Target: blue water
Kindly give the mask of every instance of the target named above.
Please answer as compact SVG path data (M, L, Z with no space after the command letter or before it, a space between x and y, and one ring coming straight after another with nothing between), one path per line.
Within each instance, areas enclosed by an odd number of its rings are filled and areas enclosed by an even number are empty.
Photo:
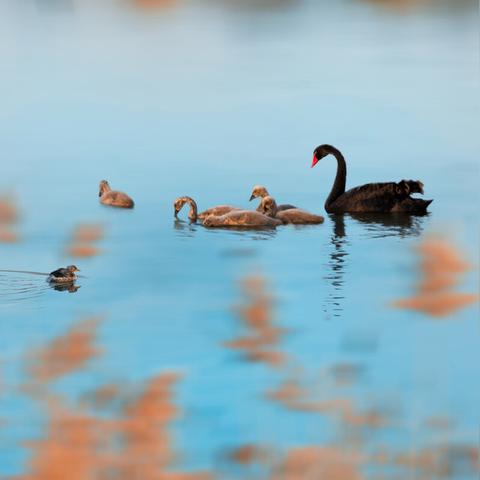
M23 381L22 360L26 351L64 333L79 317L104 314L98 341L106 351L94 367L57 384L72 397L111 379L136 383L168 369L185 373L175 393L184 415L174 426L184 468L217 468L218 452L243 443L275 444L281 448L332 442L332 427L322 416L288 411L266 400L264 394L285 378L284 372L250 362L221 345L239 333L239 324L231 308L242 300L238 282L250 274L263 275L276 299L275 322L288 330L280 348L313 378L323 368L342 361L364 366L367 378L350 393L363 404L393 402L401 411L401 426L383 434L382 442L404 449L428 444L428 433L418 425L430 415L447 415L457 423L451 441L478 443L478 303L438 322L423 314L391 309L390 301L409 295L416 280L414 247L425 234L438 231L454 241L474 265L478 265L478 15L474 2L427 2L402 8L364 1L277 1L258 8L254 2L184 1L163 10L142 10L127 2L22 1L0 3L0 125L1 191L13 194L21 213L18 244L0 244L0 269L46 272L73 262L83 270L75 294L49 289L42 276L0 273L0 346L3 382L0 391L0 416L9 420L0 430L0 476L24 473L29 454L22 442L41 433L41 415L17 389ZM369 182L419 178L425 183L425 198L434 198L429 216L389 223L327 216L324 225L253 232L211 230L174 221L172 203L177 196L190 195L204 208L223 203L253 208L248 201L253 184L265 184L275 198L321 213L335 174L334 158L327 158L310 170L311 152L317 144L332 143L344 153L349 167L347 187ZM104 223L106 238L97 244L103 253L91 259L73 259L64 253L72 227L83 221ZM102 177L134 198L137 207L130 212L99 206L97 186ZM478 272L466 274L461 291L478 292Z

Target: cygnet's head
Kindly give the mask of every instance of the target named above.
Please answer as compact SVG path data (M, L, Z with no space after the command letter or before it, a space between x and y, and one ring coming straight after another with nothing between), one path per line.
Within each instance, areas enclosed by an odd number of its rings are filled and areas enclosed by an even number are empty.
M249 200L251 201L256 198L264 198L269 195L269 194L267 190L264 186L263 186L258 185L254 186Z
M99 196L100 198L103 194L103 193L107 192L111 190L109 184L106 180L101 180L99 184Z

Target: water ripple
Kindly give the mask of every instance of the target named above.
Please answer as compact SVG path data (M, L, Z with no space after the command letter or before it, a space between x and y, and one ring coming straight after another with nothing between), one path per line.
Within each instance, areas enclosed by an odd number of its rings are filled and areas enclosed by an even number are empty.
M48 290L53 289L63 291L76 292L80 287L74 284L56 285L52 285L46 282L47 273L27 271L5 270L0 270L0 305L4 306L15 305L26 302L31 302L36 300L43 296Z

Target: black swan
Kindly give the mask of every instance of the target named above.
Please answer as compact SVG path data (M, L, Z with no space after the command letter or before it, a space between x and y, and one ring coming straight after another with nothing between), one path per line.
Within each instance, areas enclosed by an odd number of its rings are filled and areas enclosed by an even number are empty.
M423 194L423 182L403 179L399 182L371 183L356 187L345 192L347 170L345 159L339 150L332 146L324 144L319 146L314 150L312 164L312 168L324 157L331 154L337 159L337 172L332 189L325 203L325 211L337 214L354 212L375 213L382 213L398 212L419 215L425 214L428 206L433 200L425 200L411 197L410 194L415 193Z
M324 217L322 216L313 214L301 209L295 208L279 211L275 201L271 196L268 196L263 198L259 208L261 213L280 220L284 224L294 224L298 225L319 224L324 222Z
M106 180L101 180L99 187L99 192L100 202L105 205L123 208L134 208L134 201L126 194L122 192L118 191L112 191L109 184Z
M268 191L264 186L257 185L253 187L252 193L249 200L251 201L256 198L264 198L270 195ZM293 209L298 208L290 204L279 204L281 205L277 205L277 210L280 211L291 209ZM260 211L261 206L260 205L257 207L257 211Z

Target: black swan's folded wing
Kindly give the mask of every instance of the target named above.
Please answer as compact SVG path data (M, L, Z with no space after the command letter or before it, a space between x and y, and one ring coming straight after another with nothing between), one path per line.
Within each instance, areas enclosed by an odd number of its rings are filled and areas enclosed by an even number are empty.
M339 212L382 212L401 211L406 213L410 212L413 213L423 209L423 213L430 202L410 197L410 193L423 193L423 185L421 182L409 180L402 180L399 182L393 182L371 183L350 189L340 196L334 203L335 210Z

